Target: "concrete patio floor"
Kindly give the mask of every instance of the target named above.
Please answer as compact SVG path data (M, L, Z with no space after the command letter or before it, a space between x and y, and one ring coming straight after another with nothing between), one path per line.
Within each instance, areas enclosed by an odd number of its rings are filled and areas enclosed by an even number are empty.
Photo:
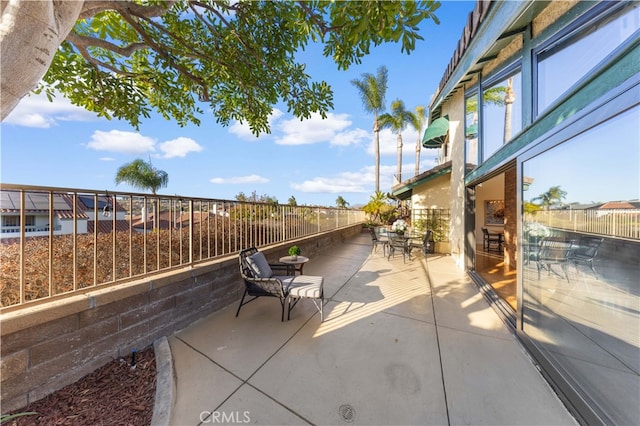
M426 259L415 250L413 260L405 263L400 255L388 261L380 248L373 254L369 234L363 234L312 259L305 265L305 274L324 276L326 306L323 324L311 301L302 301L292 310L290 321L280 322L280 305L276 299L261 298L243 307L236 319L236 304L213 314L168 338L174 369L174 402L167 416L171 425L227 424L242 423L284 425L316 424L321 425L457 425L461 424L488 425L546 425L577 424L536 368L517 339L488 304L468 277L456 267L450 256L430 255Z

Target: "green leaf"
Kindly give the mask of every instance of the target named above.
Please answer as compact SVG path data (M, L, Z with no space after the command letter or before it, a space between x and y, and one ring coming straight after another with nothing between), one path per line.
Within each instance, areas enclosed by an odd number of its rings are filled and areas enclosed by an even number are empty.
M296 52L311 42L323 42L323 54L333 59L339 69L346 70L369 53L372 45L401 41L401 51L409 53L415 49L415 39L422 40L418 27L425 20L438 21L433 13L439 6L439 2L427 1L338 2L330 1L290 2L242 2L230 3L210 0L167 3L172 6L159 16L145 16L146 11L165 3L160 1L134 2L128 6L133 12L126 19L117 9L104 11L88 19L77 22L73 30L76 34L96 41L83 48L68 41L62 43L43 81L58 90L73 103L104 117L125 120L137 128L153 111L182 125L199 124L203 110L210 110L219 124L228 125L234 120L246 122L255 134L269 132L269 117L274 106L282 101L297 118L309 117L313 113L325 114L333 108L333 92L327 83L306 74L304 65L296 61Z

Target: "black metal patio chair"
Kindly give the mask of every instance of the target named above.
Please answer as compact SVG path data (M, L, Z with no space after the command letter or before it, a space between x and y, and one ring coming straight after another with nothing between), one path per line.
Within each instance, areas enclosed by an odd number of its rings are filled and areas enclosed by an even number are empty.
M552 270L552 265L560 265L563 271L565 277L569 282L567 267L570 260L570 256L573 249L573 241L562 238L551 237L541 240L540 249L536 261L537 263L538 279L540 279L541 270L546 269L550 275L552 272L557 275L560 275L558 273Z
M236 314L236 318L239 314L241 307L259 297L274 297L280 300L282 310L281 319L284 322L284 314L290 286L295 274L295 269L294 265L280 264L269 264L266 259L263 253L259 251L255 246L241 251L239 255L240 271L245 284L245 289ZM274 275L274 270L283 274L281 275ZM251 299L244 301L246 296L251 296Z
M374 228L368 228L371 235L373 247L372 246L372 251L374 254L377 250L377 246L382 246L383 250L383 255L386 256L386 250L388 242L386 238L382 239L378 237L376 233Z
M580 264L584 264L590 267L596 278L599 279L598 275L593 262L598 253L599 248L605 239L601 237L585 236L580 236L579 241L570 255L570 260L576 267Z
M427 230L422 242L422 250L424 255L426 256L427 254L434 253L434 246L433 248L434 242L432 236L432 230Z
M245 289L236 313L236 318L239 314L241 307L259 297L274 297L279 299L281 306L281 321L284 321L285 306L287 310L287 319L290 318L291 311L300 299L311 299L320 314L320 321L323 322L324 318L323 307L324 303L323 286L323 276L296 275L295 264L278 263L272 264L268 263L263 253L252 247L241 251L239 255L240 269L245 285ZM273 271L278 271L284 275L275 275ZM253 298L244 301L247 295Z
M492 244L495 248L497 252L501 251L502 247L502 234L496 233L490 233L487 228L482 228L483 236L483 247L485 251L491 251Z
M388 251L389 249L388 260L394 257L396 251L400 251L403 256L403 261L406 262L407 255L411 261L411 242L410 238L400 235L392 233L389 233Z

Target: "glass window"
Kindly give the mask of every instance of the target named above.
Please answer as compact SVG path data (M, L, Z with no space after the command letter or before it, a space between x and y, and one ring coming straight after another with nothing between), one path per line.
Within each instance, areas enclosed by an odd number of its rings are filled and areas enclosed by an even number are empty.
M522 107L521 84L521 74L519 70L517 72L483 89L482 108L482 161L486 160L503 145L512 139L513 135L517 134L522 128Z
M35 220L35 216L30 215L26 215L28 216L25 216L25 226L27 227L31 227L35 226L36 221Z
M20 226L20 216L11 216L3 215L2 218L2 225L8 227L16 227Z
M637 136L640 125L640 107L636 106L522 163L523 236L522 259L523 319L522 330L547 357L561 369L584 398L609 416L613 424L637 424L640 389L640 288L638 284L640 251L640 147Z
M478 95L477 92L465 98L465 163L470 164L477 165L479 160L478 139Z
M632 7L623 10L604 21L588 24L580 31L571 34L539 52L537 58L537 89L537 111L541 112L557 99L635 32L640 28L640 12L639 3L635 3Z

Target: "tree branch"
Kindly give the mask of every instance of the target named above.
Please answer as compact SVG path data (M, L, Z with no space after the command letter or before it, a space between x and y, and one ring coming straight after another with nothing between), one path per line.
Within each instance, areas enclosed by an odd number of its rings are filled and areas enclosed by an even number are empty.
M207 5L199 1L190 1L189 4L190 9L197 15L202 22L206 24L211 30L211 26L208 21L205 21L201 14L195 8L195 6L201 7L209 11L218 17L218 18L226 27L230 28L230 24L222 14L218 10ZM229 7L230 10L238 11L238 7L232 7L234 8Z
M121 47L105 40L78 34L73 31L67 36L66 40L72 43L77 47L81 46L85 48L90 46L97 47L114 52L122 56L129 57L135 51L149 47L144 43L133 43L125 47Z
M323 37L330 32L336 32L345 26L327 26L324 20L309 7L306 1L297 1L298 4L302 10L306 13L310 20L312 22L318 27Z
M86 47L86 45L81 44L77 44L70 40L66 40L75 45L78 50L80 54L88 63L92 65L97 69L100 67L105 68L119 75L131 77L135 77L137 74L124 71L124 70L117 68L110 64L99 60L91 56Z
M121 15L125 21L129 23L139 34L149 47L168 62L177 70L195 83L203 87L205 87L204 81L200 78L192 73L180 64L173 60L171 56L164 51L163 47L156 44L152 38L147 33L144 29L131 15L128 10L126 11L120 11Z
M96 15L97 13L109 10L115 10L119 12L128 11L138 16L155 17L161 16L169 10L176 2L176 0L169 0L163 5L158 5L148 6L126 1L102 0L104 1L85 1L78 19L87 19Z

